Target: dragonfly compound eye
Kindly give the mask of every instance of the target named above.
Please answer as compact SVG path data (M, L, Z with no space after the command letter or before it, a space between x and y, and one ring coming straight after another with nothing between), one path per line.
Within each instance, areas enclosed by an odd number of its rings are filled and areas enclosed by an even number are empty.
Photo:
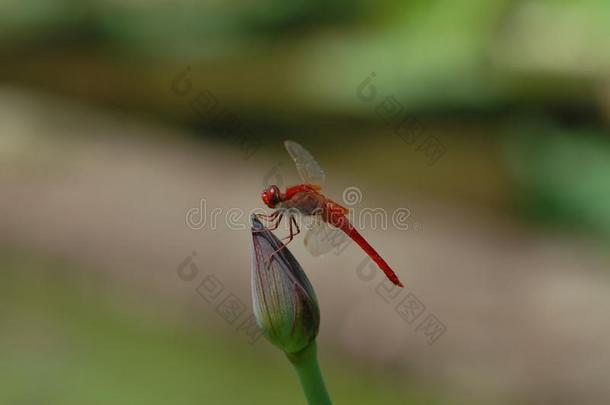
M278 187L274 185L275 186L271 186L263 191L262 195L262 199L265 204L270 208L275 208L276 206L280 201L280 192Z

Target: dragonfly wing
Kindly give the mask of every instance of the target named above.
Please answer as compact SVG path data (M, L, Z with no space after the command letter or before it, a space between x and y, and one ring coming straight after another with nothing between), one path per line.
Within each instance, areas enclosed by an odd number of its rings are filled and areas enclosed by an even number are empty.
M284 143L286 149L294 161L300 176L304 183L322 185L325 180L325 173L312 155L304 148L299 144L293 141L288 140Z
M318 219L307 232L304 241L306 249L314 256L320 256L330 252L334 249L338 252L340 252L342 247L349 241L347 235L339 229L331 226L320 219Z

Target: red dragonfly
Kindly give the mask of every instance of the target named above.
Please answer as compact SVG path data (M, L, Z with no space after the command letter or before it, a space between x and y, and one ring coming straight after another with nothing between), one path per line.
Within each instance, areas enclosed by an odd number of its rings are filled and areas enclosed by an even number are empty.
M350 222L347 216L349 210L320 193L321 187L325 180L325 175L320 166L310 153L298 143L289 140L285 142L285 147L295 163L303 184L288 187L283 194L276 185L271 185L262 192L262 200L269 208L276 209L271 215L258 215L270 223L269 229L273 230L277 228L285 214L289 219L289 226L290 232L287 244L293 240L294 236L301 232L294 215L296 211L302 215L314 217L315 221L305 237L305 244L308 250L315 256L329 252L334 247L332 239L320 237L328 234L328 230L322 229L329 224L341 230L362 248L367 255L371 258L394 284L403 287L396 274L379 254L364 238Z

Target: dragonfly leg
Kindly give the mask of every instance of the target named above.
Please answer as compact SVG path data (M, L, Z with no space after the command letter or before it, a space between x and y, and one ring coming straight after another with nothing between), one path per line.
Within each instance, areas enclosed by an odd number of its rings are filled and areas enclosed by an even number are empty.
M280 210L277 210L272 213L273 214L268 215L264 214L256 214L257 217L265 219L273 219L278 216L281 212Z
M286 245L284 244L282 244L282 246L276 250L269 256L269 260L268 262L270 265L272 261L276 256L282 249L286 248Z
M277 229L284 215L283 212L277 211L279 214L272 220L275 222L272 222L270 227L267 229L272 230L273 230Z
M289 232L290 232L289 236L286 237L281 240L285 240L287 239L289 240L285 243L286 245L292 241L294 237L300 233L300 228L295 218L296 217L291 217L290 220ZM293 223L296 228L296 232L293 232Z
M272 253L269 258L269 262L270 264L272 260L278 252L279 252L283 249L293 240L294 236L298 235L300 232L300 228L294 216L291 216L290 219L289 232L290 232L289 236L281 239L284 240L288 239L288 241L279 248ZM293 224L295 228L296 226L296 233L293 229Z
M273 213L269 216L261 214L257 214L257 216L262 218L265 220L270 222L272 224L268 228L260 230L254 231L254 233L265 232L263 231L269 230L273 230L277 229L282 219L284 214L282 211L278 210Z

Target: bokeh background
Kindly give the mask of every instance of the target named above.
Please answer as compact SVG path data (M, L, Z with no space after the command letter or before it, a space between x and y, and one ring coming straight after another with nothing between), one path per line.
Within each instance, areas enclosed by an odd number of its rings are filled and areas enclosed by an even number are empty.
M3 0L0 9L0 404L273 404L304 403L297 380L281 353L249 330L250 237L245 213L230 230L225 222L228 210L261 208L260 189L273 181L285 186L299 182L281 143L289 137L307 146L327 172L326 194L340 202L345 187L357 187L362 197L354 208L409 209L408 229L362 229L407 285L405 292L390 291L354 245L319 259L307 255L300 236L290 247L315 284L321 307L320 360L336 404L605 404L610 396L610 137L610 4L602 1L359 1L63 0ZM399 306L415 298L426 308L417 319ZM443 334L427 332L425 319L441 323ZM188 227L185 218L194 209L201 209L199 222ZM213 209L221 210L214 225Z

